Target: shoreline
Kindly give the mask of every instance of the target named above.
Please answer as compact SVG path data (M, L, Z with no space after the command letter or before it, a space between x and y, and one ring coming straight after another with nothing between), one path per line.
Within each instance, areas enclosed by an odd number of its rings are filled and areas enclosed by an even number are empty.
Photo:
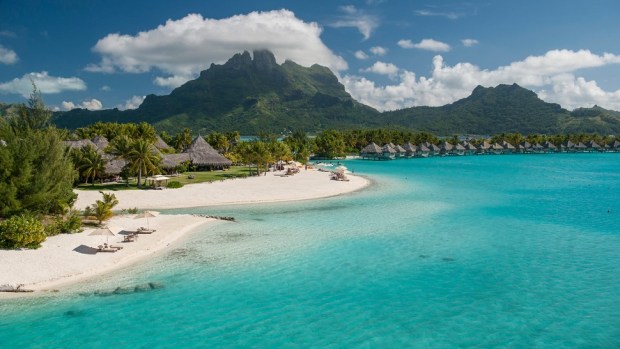
M188 214L164 214L149 219L149 225L157 230L154 234L141 235L136 242L122 243L122 230L133 230L145 225L146 219L134 219L134 215L115 216L107 222L107 226L117 235L109 238L109 243L124 248L114 253L94 252L93 248L106 242L105 236L90 236L91 228L75 234L65 234L49 237L38 250L0 250L0 286L24 284L24 288L36 291L31 293L0 292L0 298L15 298L51 295L66 287L81 283L96 282L94 278L134 264L165 250L201 228L218 220ZM265 176L211 183L189 184L180 189L129 191L113 192L120 202L116 208L163 209L185 208L311 200L348 194L367 187L373 182L361 176L348 174L349 182L329 180L330 173L314 170L307 170L290 177L281 177L274 173L269 173ZM76 191L79 196L74 207L79 208L91 204L101 196L98 191Z

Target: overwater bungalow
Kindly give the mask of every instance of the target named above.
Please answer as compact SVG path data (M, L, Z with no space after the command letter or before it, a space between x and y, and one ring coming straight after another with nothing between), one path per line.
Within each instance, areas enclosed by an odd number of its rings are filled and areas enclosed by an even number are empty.
M490 149L492 154L498 155L503 154L504 150L504 146L503 148L499 143L495 142L497 143L492 144Z
M406 157L406 155L407 151L401 146L400 145L396 145L394 148L394 149L396 152L396 156L399 157Z
M584 143L580 142L575 145L576 152L583 152L587 151L588 148Z
M569 140L567 140L567 141L561 144L561 151L564 152L572 152L576 151L575 144Z
M448 155L452 155L454 147L451 143L444 141L442 142L441 142L439 146L440 150L440 154L443 156Z
M516 150L516 148L511 144L506 141L502 141L501 146L504 148L503 153L506 154L511 154L515 152Z
M207 142L199 134L184 152L189 154L192 165L199 169L220 170L228 169L232 165L232 161L220 154Z
M394 159L396 156L396 150L388 144L385 144L382 148L382 152L383 158L390 159Z
M417 149L417 147L413 144L410 142L408 142L403 145L403 149L405 149L406 153L405 153L407 157L411 157L415 156Z
M534 143L531 148L533 153L543 153L544 151L544 147L539 143Z
M457 143L454 147L453 152L455 154L460 156L465 155L466 149L466 148L462 146L463 145Z
M428 157L430 154L430 149L424 144L420 144L422 145L417 146L416 156L423 157Z
M465 149L465 154L468 155L473 155L477 153L477 147L471 143L466 141L464 141L462 145Z
M439 156L441 152L441 148L438 146L434 144L430 144L428 147L429 151L429 155L432 156Z
M484 142L480 144L477 148L478 150L478 154L486 154L490 152L491 150L491 144L487 143L489 142L484 141Z
M594 152L598 152L602 151L603 148L594 141L592 140L591 140L587 142L586 145L589 151Z
M377 143L372 142L365 147L360 151L360 156L364 159L370 159L377 160L382 159L383 155L383 152L381 147L376 144Z
M620 141L616 140L610 145L610 149L613 151L620 151Z
M543 148L543 151L547 153L557 152L557 146L556 146L552 143L548 141L546 141L542 144Z
M517 145L517 151L520 153L527 153L532 152L532 146L529 142L525 141L520 143Z

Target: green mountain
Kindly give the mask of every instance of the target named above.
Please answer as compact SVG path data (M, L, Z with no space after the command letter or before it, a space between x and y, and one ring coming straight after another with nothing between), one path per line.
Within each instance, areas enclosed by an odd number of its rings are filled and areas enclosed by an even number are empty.
M247 51L242 54L237 54L223 65L212 64L208 70L203 71L197 79L189 81L165 96L148 95L137 110L121 111L117 110L93 111L78 109L56 114L55 122L59 127L76 128L101 120L123 122L147 121L157 128L175 132L187 127L197 131L228 131L237 130L244 134L256 134L260 131L280 132L285 129L304 129L311 132L329 128L344 128L376 125L377 111L355 101L338 81L336 77L328 68L317 65L305 68L289 60L278 66L273 55L270 51L254 51L253 59Z
M328 68L317 65L306 68L288 60L279 66L270 51L255 51L252 57L247 51L233 57L223 65L213 64L196 79L188 82L164 96L149 95L138 109L122 111L116 109L97 111L79 109L54 113L56 126L73 129L99 121L122 122L149 122L158 129L176 133L186 127L198 132L220 131L225 132L237 130L244 134L256 134L261 131L280 132L286 129L302 129L310 133L332 128L343 129L377 127L396 127L431 132L439 135L462 134L495 134L504 132L537 133L581 133L620 134L620 113L598 107L582 108L569 112L557 104L544 102L533 92L514 84L486 88L481 86L476 87L470 96L450 104L438 107L415 107L381 113L354 100Z

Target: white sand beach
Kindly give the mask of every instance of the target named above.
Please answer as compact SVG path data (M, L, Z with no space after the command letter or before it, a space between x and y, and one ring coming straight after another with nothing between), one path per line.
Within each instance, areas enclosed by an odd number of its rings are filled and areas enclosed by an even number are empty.
M96 247L106 242L106 236L91 236L92 228L76 234L65 234L49 237L38 250L0 250L0 286L23 284L25 289L36 290L35 294L59 289L69 284L92 279L98 275L109 272L136 262L165 249L187 234L214 220L191 215L160 215L149 219L150 227L156 229L155 233L142 235L134 242L123 242L124 231L129 231L145 225L146 219L134 219L135 215L114 216L106 225L117 235L108 237L110 244L124 247L117 252L95 252ZM369 181L362 177L350 175L348 182L330 180L329 173L312 170L303 170L294 176L282 177L269 173L265 176L219 182L188 185L179 189L152 190L138 191L133 190L114 192L120 202L116 209L136 207L140 209L176 208L266 202L272 202L313 199L338 195L358 190L368 185ZM84 208L102 196L96 191L77 191L79 195L75 208ZM6 297L18 294L0 292L0 296Z
M229 180L219 182L188 185L178 189L151 190L139 191L132 190L114 192L120 204L114 209L125 209L137 207L139 209L164 209L252 203L289 201L313 199L334 196L358 190L368 185L368 180L362 177L347 174L349 181L338 181L330 180L330 173L316 170L303 170L292 176L280 176L282 172L267 172L266 176ZM78 191L78 198L74 206L79 209L83 209L101 198L101 194L97 191Z

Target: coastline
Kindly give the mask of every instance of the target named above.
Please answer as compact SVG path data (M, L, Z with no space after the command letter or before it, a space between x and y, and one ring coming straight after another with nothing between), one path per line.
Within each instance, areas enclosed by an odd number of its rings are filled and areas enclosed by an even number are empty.
M20 293L0 292L0 298L44 295L57 292L64 287L82 282L92 282L96 276L111 272L146 259L176 243L184 237L200 228L213 223L215 219L186 214L174 215L161 215L149 219L149 225L157 230L154 234L140 235L136 242L123 243L123 235L117 234L125 230L133 230L145 225L145 219L134 219L135 215L114 216L106 225L117 235L109 238L109 243L124 248L116 253L94 253L93 248L106 242L105 236L91 236L92 227L76 234L65 234L49 237L38 250L0 250L0 286L24 284L25 289L35 290L35 293ZM179 189L113 192L119 200L117 208L164 209L307 200L331 197L353 192L367 187L372 182L364 177L348 174L349 182L329 180L329 172L308 170L291 177L281 177L269 172L266 176L212 183L191 184ZM101 198L98 191L76 191L79 195L75 208L86 206Z

